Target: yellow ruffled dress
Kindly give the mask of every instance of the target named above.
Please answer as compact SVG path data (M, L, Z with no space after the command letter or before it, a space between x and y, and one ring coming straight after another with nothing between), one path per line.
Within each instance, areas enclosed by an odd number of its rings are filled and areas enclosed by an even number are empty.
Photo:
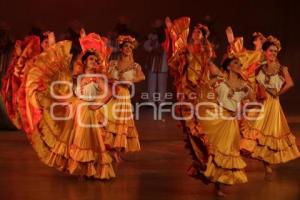
M94 96L99 94L99 87L97 80L84 81L77 85L76 90L81 92L82 97L73 94L71 74L69 68L71 57L70 51L71 45L71 41L62 41L49 48L47 51L39 55L33 63L26 75L26 81L25 85L26 95L26 112L28 124L31 124L32 140L32 146L40 158L45 164L70 174L79 175L101 179L109 179L115 177L111 158L105 147L104 140L106 133L104 128L98 127L98 117L96 111L89 108L88 104L96 102ZM54 84L54 81L65 81L60 83ZM63 97L59 100L58 96Z
M109 64L109 78L114 80L113 93L113 97L101 110L103 116L108 120L105 128L107 132L105 143L109 148L114 149L118 149L127 152L135 152L140 151L141 147L140 146L139 138L137 129L135 125L132 106L131 101L130 86L123 82L117 82L120 81L127 81L133 84L134 80L135 80L137 75L140 75L144 77L140 65L136 63L124 70L119 69L117 60L112 60ZM104 113L104 108L106 110Z
M250 152L252 157L261 160L270 164L275 164L284 163L297 158L300 156L299 151L296 144L296 140L290 129L280 104L279 96L273 96L266 92L266 98L262 101L263 109L259 113L256 120L252 120L244 121L242 129L244 149L246 149ZM257 83L267 89L272 89L279 92L284 83L284 79L281 75L281 70L288 70L284 67L281 67L276 73L272 74L267 73L264 66L258 73L256 77Z
M248 95L246 91L249 91L246 85L239 89L233 89L225 82L221 82L216 88L216 92L218 104L216 104L214 108L207 108L206 111L200 114L200 122L208 139L209 149L209 153L208 160L206 164L206 168L203 172L204 176L211 181L230 185L247 182L247 177L245 171L246 164L243 160L240 154L240 142L241 138L239 126L239 123L236 117L238 110L239 103L245 99ZM215 111L217 111L217 115L215 115ZM208 113L214 113L212 115Z

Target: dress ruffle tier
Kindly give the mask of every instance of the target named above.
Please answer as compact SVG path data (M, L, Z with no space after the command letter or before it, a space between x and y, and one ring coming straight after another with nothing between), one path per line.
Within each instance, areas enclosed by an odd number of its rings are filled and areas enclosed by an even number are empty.
M255 121L246 121L242 122L242 137L241 148L247 152L251 157L258 159L271 164L275 164L284 163L297 158L300 156L299 150L298 150L295 137L290 130L288 124L281 107L278 97L274 98L268 94L267 98L264 102L264 108L262 112L258 115L259 118Z

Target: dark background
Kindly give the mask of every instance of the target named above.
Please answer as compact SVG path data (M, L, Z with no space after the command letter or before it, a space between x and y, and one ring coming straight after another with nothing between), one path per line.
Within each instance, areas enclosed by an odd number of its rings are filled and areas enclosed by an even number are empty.
M298 87L300 80L300 28L299 24L300 18L300 7L299 1L295 0L274 1L268 0L263 1L255 0L236 0L218 1L208 0L204 1L178 0L169 1L157 0L127 0L123 1L111 0L82 0L78 1L64 0L50 0L46 1L36 0L0 0L0 21L6 22L15 38L23 38L29 31L31 24L38 24L59 34L65 31L67 24L75 20L77 20L86 27L87 32L97 32L104 34L113 29L117 21L120 16L127 16L131 21L130 27L136 31L140 36L140 40L147 35L150 29L150 23L153 19L168 16L172 18L183 16L190 16L193 24L197 22L207 22L208 15L212 24L214 41L218 47L217 54L220 58L225 51L226 43L225 31L226 26L231 25L237 35L245 36L246 47L250 48L249 42L252 32L259 31L267 35L272 34L280 39L283 47L279 57L282 64L287 65L295 81L296 85L288 94L282 97L284 106L292 102L299 102ZM137 60L143 65L143 56L141 52L138 52ZM299 114L299 106L292 109L290 113Z

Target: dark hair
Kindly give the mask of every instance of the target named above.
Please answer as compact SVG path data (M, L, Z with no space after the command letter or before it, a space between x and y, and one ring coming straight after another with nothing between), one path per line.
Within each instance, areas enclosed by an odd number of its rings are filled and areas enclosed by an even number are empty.
M228 70L229 72L228 67L232 61L237 59L239 58L233 57L226 57L223 61L221 67L224 71L228 72Z
M82 63L84 64L86 61L88 57L92 55L97 56L96 52L92 51L87 50L89 51L85 52L81 59Z
M36 26L32 26L30 31L29 34L30 35L34 35L39 37L41 42L46 39L47 39L47 36L44 35L44 32L42 28Z
M122 47L123 49L123 47L126 43L133 44L133 43L129 41L125 41L123 42L120 44L119 45L120 50Z
M271 46L276 46L277 47L275 43L270 41L267 41L263 43L262 47L263 51L265 51Z

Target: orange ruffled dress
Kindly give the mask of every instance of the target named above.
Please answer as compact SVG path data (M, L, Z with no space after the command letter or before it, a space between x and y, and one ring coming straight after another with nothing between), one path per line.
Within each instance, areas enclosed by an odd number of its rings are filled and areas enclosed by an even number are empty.
M13 56L10 62L10 65L7 70L5 75L2 80L2 84L1 93L3 102L8 116L17 129L21 129L25 126L22 122L22 117L19 110L20 104L22 101L22 96L20 91L20 87L24 79L24 73L28 68L28 64L33 61L34 57L41 53L40 45L40 41L39 37L35 36L28 36L22 41L17 41L20 47L21 52L17 52L17 49L15 49Z
M275 97L266 92L266 98L262 101L263 107L256 120L244 120L242 124L242 133L244 138L242 142L242 148L250 153L252 157L261 160L270 164L275 164L284 163L294 159L298 158L300 154L296 144L296 140L290 129L280 104L279 96ZM263 66L258 73L256 77L257 83L267 89L272 89L279 92L284 83L284 79L281 74L282 70L287 70L287 68L281 66L277 72L273 74L268 74L265 69L266 66ZM256 113L254 117L256 117Z
M239 125L236 119L225 120L222 118L214 118L211 120L206 120L198 117L209 117L207 111L213 112L216 107L204 106L196 107L201 103L207 102L211 105L217 106L217 110L221 110L220 115L230 117L234 112L229 110L221 104L230 105L234 102L233 110L236 110L236 100L241 101L246 95L242 92L237 91L235 97L238 98L233 100L227 98L230 89L225 83L221 83L216 89L211 86L212 78L208 66L210 61L214 56L212 47L209 43L199 51L194 51L187 43L190 19L186 17L184 17L174 20L170 33L172 40L173 54L169 61L170 70L171 74L174 78L174 84L176 88L177 96L177 101L191 104L194 108L198 108L197 113L189 106L181 105L177 107L177 113L182 117L186 117L182 122L183 131L186 135L186 146L189 150L192 156L194 161L188 170L189 175L200 178L206 182L217 182L229 185L246 182L247 178L244 169L246 166L240 155L240 147L239 145L240 139Z
M187 40L189 30L190 18L185 17L174 20L172 29L169 31L172 39L173 54L168 61L170 74L174 77L173 82L176 88L177 95L177 99L179 102L183 101L195 105L200 102L215 102L215 94L211 86L210 87L212 78L209 68L210 61L215 57L215 54L212 45L208 40L204 43L206 44L195 47L188 45ZM184 126L187 126L189 130L192 134L196 134L202 131L202 128L197 119L193 115L193 117L184 121ZM190 116L193 111L187 106L182 105L178 114L185 116Z
M116 84L114 88L115 94L113 94L114 97L103 107L102 112L107 113L102 116L109 120L106 126L107 136L105 141L106 145L113 149L120 149L126 152L136 152L141 150L140 145L138 133L133 117L133 110L131 102L131 98L130 89L128 85L124 84ZM117 60L112 60L109 64L109 69L108 71L110 79L115 80L115 84L119 81L127 81L133 83L137 76L143 76L138 80L142 80L144 76L140 65L136 63L124 70L119 69ZM103 109L107 109L108 112L103 112Z
M247 97L248 86L246 85L239 89L233 89L223 81L216 87L217 103L214 107L207 106L206 109L199 110L199 120L204 132L201 132L193 136L196 137L203 138L203 133L208 140L205 142L207 150L207 157L204 161L203 156L195 160L202 165L202 169L197 169L198 173L202 174L211 182L216 182L230 185L247 182L247 177L245 171L246 164L243 160L240 154L240 142L242 138L240 134L239 123L236 117L239 103ZM202 153L202 155L205 155L201 146L201 142L195 142L193 145L193 151Z
M111 158L105 147L104 138L106 133L104 127L98 127L98 117L96 111L89 108L87 105L97 101L92 97L98 94L101 89L96 80L86 81L81 82L77 87L76 91L80 91L86 97L79 97L72 92L72 80L69 68L71 57L70 51L71 45L71 41L62 41L49 48L47 51L39 55L31 65L26 76L25 90L26 94L26 108L24 112L32 134L32 145L42 162L61 171L68 172L69 174L80 175L102 179L109 179L115 177ZM63 81L56 84L52 85L55 81ZM58 100L59 97L52 95L54 94L64 98Z

